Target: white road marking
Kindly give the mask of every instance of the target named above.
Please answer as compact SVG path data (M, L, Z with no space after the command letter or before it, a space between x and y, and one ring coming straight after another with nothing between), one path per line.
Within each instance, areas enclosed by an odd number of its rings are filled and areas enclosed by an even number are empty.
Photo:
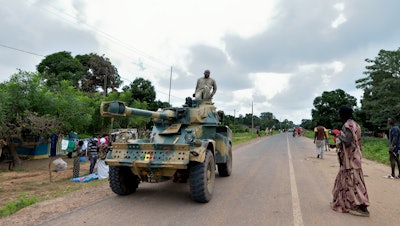
M290 179L291 187L292 201L293 215L294 225L297 226L303 226L303 222L299 199L298 194L295 176L294 171L289 143L288 136L287 138L287 146L289 161L289 165Z

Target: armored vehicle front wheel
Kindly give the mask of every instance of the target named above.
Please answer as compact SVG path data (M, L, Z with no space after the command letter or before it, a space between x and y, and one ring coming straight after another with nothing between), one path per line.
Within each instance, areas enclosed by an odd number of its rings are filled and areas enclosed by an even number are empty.
M110 166L109 169L109 179L110 187L114 193L118 194L119 195L127 195L132 193L135 192L138 186L139 182L138 177L132 173L131 169L127 167L122 167Z
M228 158L226 162L224 163L217 163L218 169L219 176L224 177L230 176L232 172L232 147L233 146L229 145L228 152Z
M203 203L209 202L212 197L214 187L215 175L215 162L214 157L211 151L207 150L205 159L203 163L196 162L190 169L190 178L189 176L191 198L195 201Z

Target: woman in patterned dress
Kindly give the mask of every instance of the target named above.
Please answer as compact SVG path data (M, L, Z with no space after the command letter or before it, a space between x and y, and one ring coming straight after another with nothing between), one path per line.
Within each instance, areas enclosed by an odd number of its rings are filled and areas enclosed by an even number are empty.
M351 108L347 106L342 106L339 110L339 116L343 123L342 131L342 135L338 137L342 143L338 154L340 165L340 169L337 175L332 192L333 196L333 200L331 203L331 208L337 212L348 213L359 216L370 216L367 208L370 204L362 169L361 130L359 125L353 119L353 112Z

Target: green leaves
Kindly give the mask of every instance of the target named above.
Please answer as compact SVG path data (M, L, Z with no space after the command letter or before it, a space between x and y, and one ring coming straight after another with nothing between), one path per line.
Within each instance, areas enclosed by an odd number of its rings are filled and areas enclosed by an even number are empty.
M357 99L354 97L346 93L342 89L338 89L333 91L324 91L321 96L315 98L313 103L314 107L312 110L312 116L314 123L319 122L327 128L332 128L336 127L340 129L342 122L339 121L337 111L342 105L346 105L354 108L357 104Z
M400 49L394 51L380 50L377 57L374 59L366 59L365 61L371 65L366 66L365 77L356 81L357 87L363 89L364 93L363 98L361 101L362 105L361 109L361 113L363 116L365 126L370 130L379 131L387 130L387 118L392 117L397 117L399 120L400 106L400 95L398 95L400 90Z

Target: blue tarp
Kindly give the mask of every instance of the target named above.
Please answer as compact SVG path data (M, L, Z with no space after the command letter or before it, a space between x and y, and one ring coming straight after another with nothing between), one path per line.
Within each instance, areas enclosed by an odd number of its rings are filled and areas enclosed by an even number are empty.
M97 172L93 173L88 175L75 178L74 178L69 179L73 182L88 182L94 180L99 179Z

